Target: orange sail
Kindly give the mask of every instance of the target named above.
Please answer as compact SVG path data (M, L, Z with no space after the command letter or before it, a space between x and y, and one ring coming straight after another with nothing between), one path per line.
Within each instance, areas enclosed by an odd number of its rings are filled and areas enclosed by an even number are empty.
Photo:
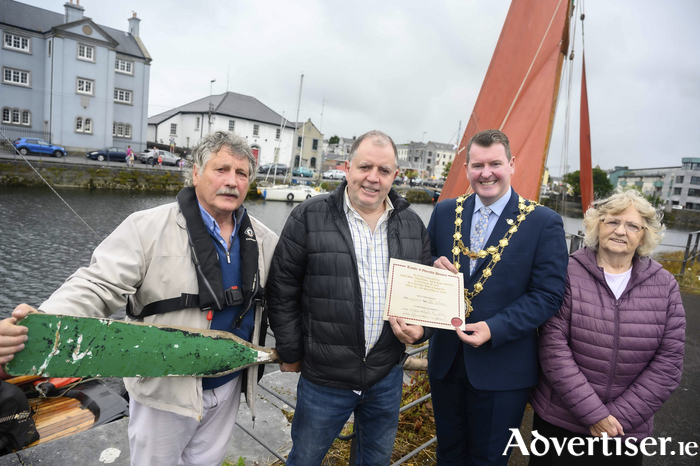
M439 199L453 198L467 192L469 185L464 168L466 146L473 135L484 129L500 129L509 137L512 154L516 157L515 172L511 179L512 185L519 194L530 199L538 199L545 161L548 151L561 75L562 65L568 49L568 28L571 2L567 0L513 0L474 108L471 114L451 169Z
M594 201L594 195L592 173L590 128L589 115L585 61L585 53L583 59L582 72L580 120L580 183L581 199L583 212L585 212Z

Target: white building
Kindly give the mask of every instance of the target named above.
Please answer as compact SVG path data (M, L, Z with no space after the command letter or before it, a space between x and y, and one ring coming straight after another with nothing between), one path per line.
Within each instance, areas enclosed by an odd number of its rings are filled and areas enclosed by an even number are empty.
M66 15L8 0L0 0L0 28L2 39L0 51L1 78L0 91L0 114L3 131L11 138L28 137L41 138L75 152L108 146L133 147L137 152L145 148L149 83L151 57L139 37L139 18L134 14L128 21L128 32L99 25L84 15L84 8L73 1L64 5Z
M148 118L148 143L169 144L172 140L178 148L190 148L195 146L204 135L217 130L231 131L247 139L259 164L275 162L283 163L289 166L292 159L292 144L296 143L294 123L286 121L283 117L253 97L231 92L206 97L154 116Z

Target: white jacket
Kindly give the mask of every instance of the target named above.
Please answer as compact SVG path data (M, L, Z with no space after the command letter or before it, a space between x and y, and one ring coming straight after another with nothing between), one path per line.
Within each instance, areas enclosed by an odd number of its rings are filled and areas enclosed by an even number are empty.
M132 214L107 237L93 252L90 265L79 269L39 307L45 313L100 317L107 317L126 305L126 296L133 295L135 308L139 308L149 303L178 296L183 293L198 294L198 287L195 268L191 259L184 217L176 202ZM188 377L164 377L160 378L125 378L125 384L131 398L146 406L200 419L202 414L202 378ZM261 286L265 286L272 257L277 241L277 235L254 218L250 217L259 247L258 265ZM143 318L143 322L205 329L210 325L205 313L196 307ZM257 386L257 365L249 368L246 398L252 410ZM262 312L261 305L257 305L255 311L255 327L251 342L258 342Z

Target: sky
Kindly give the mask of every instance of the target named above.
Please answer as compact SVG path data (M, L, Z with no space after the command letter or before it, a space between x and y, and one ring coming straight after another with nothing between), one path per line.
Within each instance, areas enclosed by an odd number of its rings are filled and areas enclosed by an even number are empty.
M81 0L85 15L99 24L128 31L128 19L135 10L141 20L140 35L152 58L148 115L152 116L208 95L230 91L252 96L293 121L296 117L300 75L304 74L299 120L311 119L327 138L333 135L353 137L375 128L385 131L398 143L413 141L457 143L475 103L511 1L504 0L422 1L311 0L305 1L123 0L116 2ZM694 24L700 16L700 3L696 0L606 0L586 0L582 7L585 12L585 45L593 163L606 170L618 166L644 168L681 165L681 157L700 157L700 29ZM563 82L547 166L553 176L578 169L578 143L581 42L578 34L571 95L569 149L565 151L564 136L568 84ZM63 0L23 0L28 4L63 13Z

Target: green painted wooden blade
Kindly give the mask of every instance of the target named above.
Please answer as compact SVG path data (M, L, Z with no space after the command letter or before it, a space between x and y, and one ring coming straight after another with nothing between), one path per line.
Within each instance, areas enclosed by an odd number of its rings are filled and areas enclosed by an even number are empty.
M219 376L256 364L279 362L277 355L273 350L252 345L227 332L118 321L106 319L46 314L31 314L19 323L29 329L26 345L6 366L6 372L11 375L39 375L49 377L110 377Z

